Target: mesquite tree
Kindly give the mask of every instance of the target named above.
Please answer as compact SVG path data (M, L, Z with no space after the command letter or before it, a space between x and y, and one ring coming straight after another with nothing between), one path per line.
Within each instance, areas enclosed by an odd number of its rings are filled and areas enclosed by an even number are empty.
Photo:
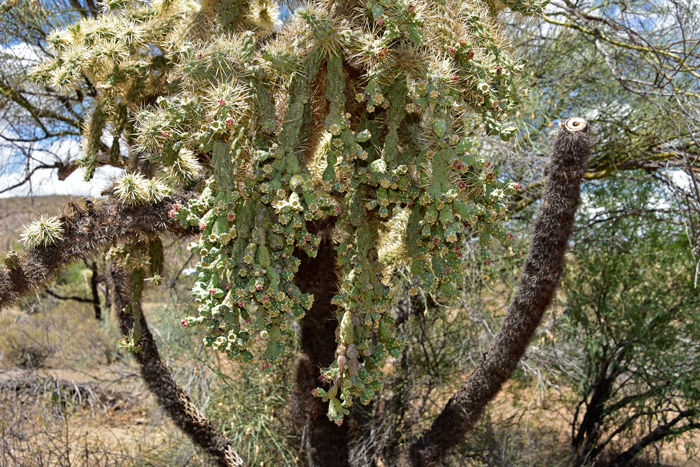
M146 279L159 282L163 259L159 231L200 236L189 248L200 256L194 293L200 315L181 319L182 326L204 326L204 345L241 362L271 367L286 350L282 336L300 321L302 355L297 365L293 415L304 430L309 465L348 465L348 428L342 422L354 403L368 403L382 386L381 370L387 355L397 355L403 341L394 332L390 309L397 294L425 292L446 303L456 298L464 242L478 237L483 262L488 262L492 237L506 243L510 236L504 229L507 198L518 186L501 178L480 155L480 133L508 139L516 133L506 118L525 92L517 84L525 63L513 58L502 35L499 12L506 8L526 15L540 12L543 1L316 1L303 6L285 6L289 18L282 24L278 5L270 1L161 1L146 3L115 0L105 3L106 14L55 32L49 40L56 56L33 73L40 84L66 90L87 77L98 91L83 131L83 165L89 179L104 156L104 139L111 139L111 157L130 160L128 173L116 181L104 201L73 204L62 217L39 219L23 233L24 249L7 253L0 277L0 308L49 281L56 269L99 248L109 246L116 304L124 335L120 344L134 352L147 384L176 423L223 465L244 465L229 443L191 404L161 361L139 304ZM397 465L433 465L460 441L515 368L558 284L590 146L587 122L570 118L558 137L548 171L550 177L518 293L490 350L424 436L396 459Z

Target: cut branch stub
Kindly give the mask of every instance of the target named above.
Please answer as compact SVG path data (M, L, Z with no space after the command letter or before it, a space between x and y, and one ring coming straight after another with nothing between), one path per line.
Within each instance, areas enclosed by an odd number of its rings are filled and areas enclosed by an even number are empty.
M546 308L550 305L562 274L567 243L573 229L575 212L580 200L580 185L586 170L591 146L591 137L588 124L583 118L569 118L555 140L553 154L547 168L549 176L535 226L530 252L525 262L516 294L501 328L476 368L454 395L432 425L417 442L399 456L395 465L401 467L436 466L464 437L480 418L486 405L496 396L515 369L540 322Z

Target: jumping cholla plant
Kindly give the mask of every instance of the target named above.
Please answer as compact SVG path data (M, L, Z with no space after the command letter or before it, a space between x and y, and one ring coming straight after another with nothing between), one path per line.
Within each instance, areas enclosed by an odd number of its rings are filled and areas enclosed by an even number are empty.
M380 371L388 354L398 356L402 340L394 334L390 308L401 286L413 295L421 290L447 302L456 298L464 240L479 236L485 263L493 237L505 243L511 236L504 231L505 200L518 187L502 179L479 154L481 129L508 141L515 131L506 118L524 92L517 84L525 63L514 59L501 32L500 12L505 8L524 14L539 13L546 2L534 0L405 1L401 0L323 1L283 6L293 13L281 24L279 6L270 0L141 1L110 0L104 3L105 15L82 21L50 36L55 57L34 72L37 80L54 88L68 89L85 75L97 88L94 109L85 124L83 165L91 178L105 149L115 157L127 149L135 171L116 182L114 192L127 205L161 201L171 188L201 189L201 197L184 205L173 205L169 214L184 226L198 226L202 236L189 247L200 256L193 294L199 305L199 316L182 319L183 326L206 326L204 344L245 363L257 359L266 368L286 351L282 338L313 306L314 295L303 292L294 280L304 257L315 258L323 241L332 241L338 260L331 276L318 278L336 284L333 299L338 322L335 361L320 371L324 386L312 392L328 404L328 418L340 425L355 397L367 404L381 386ZM61 229L45 219L32 228L50 241ZM407 283L394 279L400 270Z

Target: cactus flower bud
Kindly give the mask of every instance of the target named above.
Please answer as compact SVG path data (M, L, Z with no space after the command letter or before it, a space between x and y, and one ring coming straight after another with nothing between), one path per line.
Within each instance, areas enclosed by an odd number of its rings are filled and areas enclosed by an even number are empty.
M219 106L223 106L226 105L226 101L224 99L221 99L217 100L217 102Z
M265 370L269 368L270 366L271 365L267 362L264 362L262 365L262 369Z
M257 284L255 287L258 292L262 292L263 288L263 285L261 284Z
M487 259L485 263L487 264L485 265L491 265L492 263L493 262L489 259Z
M185 318L180 321L180 323L183 327L187 327L188 325L188 320Z
M456 48L452 46L450 46L449 48L448 46L448 51L450 54L451 55L455 55L456 53Z
M462 190L466 189L466 184L463 182L459 182L458 187Z
M232 117L228 117L224 122L227 127L228 127L232 126L233 122L233 118Z
M167 130L162 130L160 133L161 136L166 137L166 138L171 136L171 132Z
M379 26L383 26L385 22L385 19L382 15L377 21L379 25Z

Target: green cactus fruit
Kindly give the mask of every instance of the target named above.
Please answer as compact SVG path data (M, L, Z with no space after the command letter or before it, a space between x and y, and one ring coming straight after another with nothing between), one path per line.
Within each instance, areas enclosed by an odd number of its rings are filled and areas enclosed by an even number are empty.
M268 248L264 245L260 245L262 246L257 247L257 252L256 263L265 268L270 267L270 256Z
M437 137L440 139L444 138L447 128L447 122L443 119L435 119L433 122L433 129Z
M340 325L340 337L341 343L348 345L354 343L354 329L353 325L352 320L353 315L351 311L346 311L343 315Z

